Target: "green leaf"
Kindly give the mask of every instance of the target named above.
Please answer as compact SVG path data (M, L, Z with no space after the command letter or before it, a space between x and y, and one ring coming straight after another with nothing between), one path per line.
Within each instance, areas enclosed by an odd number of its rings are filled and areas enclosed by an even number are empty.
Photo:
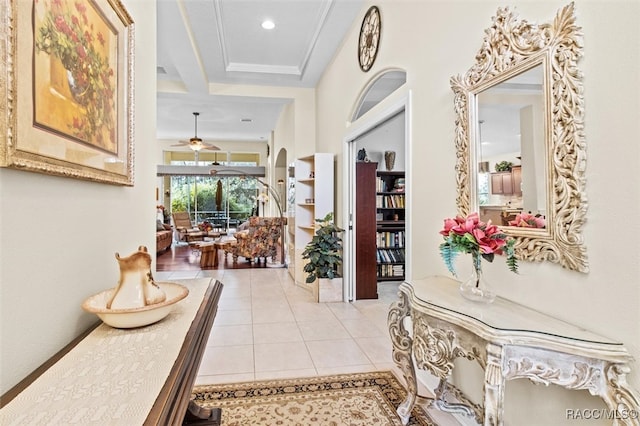
M510 238L507 242L503 249L507 257L506 262L508 267L511 272L518 273L518 266L517 259L515 255L515 239Z
M439 245L441 256L450 273L454 276L457 277L454 266L454 261L458 253L456 249L452 247L453 246L446 242Z
M308 259L308 263L304 266L304 271L308 274L306 282L310 283L314 281L318 278L325 278L338 276L337 271L342 262L341 252L342 252L341 239L338 234L344 230L333 224L333 213L329 213L323 218L314 219L317 225L314 235L303 251L303 259Z

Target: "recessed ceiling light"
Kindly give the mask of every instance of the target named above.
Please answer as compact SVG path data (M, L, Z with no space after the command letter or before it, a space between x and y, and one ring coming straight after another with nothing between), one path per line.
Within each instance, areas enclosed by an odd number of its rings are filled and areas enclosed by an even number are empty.
M261 25L263 29L270 30L275 28L275 24L273 21L269 20L264 20Z

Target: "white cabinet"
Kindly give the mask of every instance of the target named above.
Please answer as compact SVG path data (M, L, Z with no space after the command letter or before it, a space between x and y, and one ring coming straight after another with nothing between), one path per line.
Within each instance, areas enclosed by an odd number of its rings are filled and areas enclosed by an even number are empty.
M329 213L334 213L334 155L330 153L316 153L316 154L296 160L295 171L296 182L295 187L295 258L292 263L294 271L293 277L298 285L309 286L305 283L306 275L303 270L304 263L301 257L306 246L311 240L315 232L314 224L316 219L324 218Z

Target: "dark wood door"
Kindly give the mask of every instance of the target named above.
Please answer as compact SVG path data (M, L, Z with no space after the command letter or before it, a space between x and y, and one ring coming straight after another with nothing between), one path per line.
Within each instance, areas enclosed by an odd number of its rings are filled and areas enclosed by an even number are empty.
M356 185L355 238L355 263L356 271L355 275L356 299L378 299L377 288L376 252L376 175L377 163L357 162L356 167Z

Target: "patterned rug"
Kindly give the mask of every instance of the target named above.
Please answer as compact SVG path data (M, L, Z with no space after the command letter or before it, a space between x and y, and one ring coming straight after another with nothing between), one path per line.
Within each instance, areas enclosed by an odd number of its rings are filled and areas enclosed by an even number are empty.
M221 407L222 411L222 426L254 425L323 425L327 426L350 425L355 426L402 425L395 408L404 400L406 392L393 374L388 372L362 373L317 377L230 384L196 386L192 393L192 398L198 405L209 408ZM423 409L415 407L408 425L432 426L436 424Z

